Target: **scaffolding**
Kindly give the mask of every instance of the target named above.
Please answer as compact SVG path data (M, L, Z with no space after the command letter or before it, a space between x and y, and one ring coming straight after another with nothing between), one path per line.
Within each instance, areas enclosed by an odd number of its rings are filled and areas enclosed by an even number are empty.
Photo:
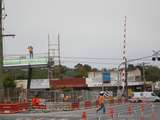
M48 77L50 81L53 77L53 69L54 65L56 65L60 66L61 65L60 56L60 36L58 32L57 42L55 44L55 42L50 40L50 35L48 35ZM60 74L60 70L59 68L59 72Z

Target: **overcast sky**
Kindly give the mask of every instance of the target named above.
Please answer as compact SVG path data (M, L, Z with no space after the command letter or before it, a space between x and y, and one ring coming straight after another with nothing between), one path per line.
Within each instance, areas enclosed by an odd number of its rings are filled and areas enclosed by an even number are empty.
M61 52L61 57L78 57L101 58L122 58L123 38L123 30L124 16L127 16L127 58L135 58L145 56L152 55L152 50L159 50L160 48L160 4L160 0L4 0L5 4L5 9L8 16L7 17L4 22L5 29L4 33L12 33L16 34L16 38L4 38L4 54L26 54L26 48L31 44L34 48L34 52L37 53L47 52L48 48L48 39L47 37L50 33L50 37L55 43L57 39L57 33L60 32ZM98 62L102 62L108 63L112 62L112 64L117 65L116 61L103 61L94 60L95 63L90 63L96 67ZM110 64L98 64L99 67L105 67L110 66ZM66 65L71 63L64 62ZM91 60L84 60L89 62Z

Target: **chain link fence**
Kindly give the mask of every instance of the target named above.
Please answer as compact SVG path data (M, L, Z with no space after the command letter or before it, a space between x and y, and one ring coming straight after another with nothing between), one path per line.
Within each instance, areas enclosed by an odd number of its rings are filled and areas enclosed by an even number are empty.
M46 101L53 102L80 102L90 100L95 100L97 96L98 91L97 93L97 91L81 90L72 90L68 91L56 90L28 90L28 98L31 99L36 96L37 97L44 99L46 99Z
M15 102L28 99L30 102L33 97L37 97L43 99L44 99L49 102L80 102L90 100L96 100L98 93L98 91L82 90L71 90L67 91L59 90L29 90L13 88L9 88L5 89L0 89L0 102Z
M8 88L4 89L0 89L0 103L5 103L14 102L18 102L20 100L20 96L22 96L22 93L20 89Z

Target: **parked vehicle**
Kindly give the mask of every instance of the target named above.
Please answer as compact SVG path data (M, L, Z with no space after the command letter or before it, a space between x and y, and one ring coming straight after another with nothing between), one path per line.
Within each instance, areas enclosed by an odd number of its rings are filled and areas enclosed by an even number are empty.
M141 101L148 102L160 102L160 97L159 97L153 92L133 92L133 94L130 100L129 98L130 103L131 102L143 102Z

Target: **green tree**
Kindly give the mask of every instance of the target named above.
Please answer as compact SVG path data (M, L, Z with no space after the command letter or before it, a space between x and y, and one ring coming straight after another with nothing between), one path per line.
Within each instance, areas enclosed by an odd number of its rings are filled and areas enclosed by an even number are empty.
M149 81L155 82L160 80L160 69L158 67L154 66L146 66L145 69L145 78L148 82Z
M3 87L6 88L15 88L16 86L16 84L14 80L11 76L8 75L4 77L3 83Z
M53 68L53 77L56 78L63 79L65 72L69 69L65 66L61 65L55 65Z
M7 75L8 76L5 76L3 81L3 85L5 92L4 91L5 100L7 101L11 101L12 99L11 98L15 97L14 94L14 89L16 86L16 84L14 80L11 76Z
M79 78L87 77L88 76L88 72L92 71L92 70L91 66L90 66L86 64L85 65L78 63L79 64L75 65L75 68L74 66L76 73L77 71L77 76L75 77L81 77Z

